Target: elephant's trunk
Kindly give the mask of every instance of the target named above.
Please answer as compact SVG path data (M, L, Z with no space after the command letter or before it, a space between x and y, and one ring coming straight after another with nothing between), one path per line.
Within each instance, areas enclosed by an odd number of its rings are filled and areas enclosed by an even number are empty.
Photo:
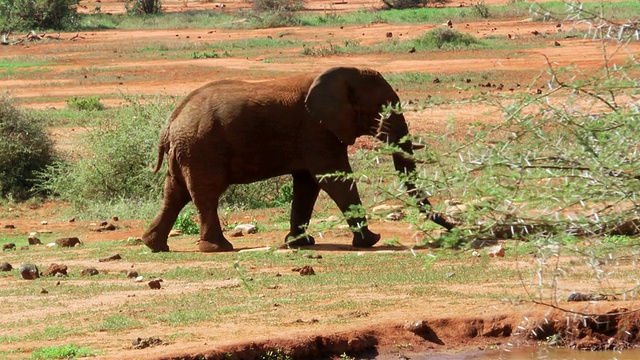
M394 152L392 156L395 169L405 177L405 186L409 195L416 198L420 211L427 214L429 219L449 230L456 226L446 219L442 214L431 211L431 204L424 192L416 188L415 184L416 176L416 164L412 157L414 147L410 139L407 138L408 132L408 128L403 115L393 113L385 119L381 119L382 123L379 129L386 129L386 131L378 131L376 137L380 140L387 143L398 146L402 151Z

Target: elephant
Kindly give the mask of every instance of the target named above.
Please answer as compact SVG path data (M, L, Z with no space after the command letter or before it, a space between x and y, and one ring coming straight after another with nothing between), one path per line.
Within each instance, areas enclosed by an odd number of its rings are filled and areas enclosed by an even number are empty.
M142 236L143 242L154 252L170 251L167 242L168 234L184 206L193 201L199 216L201 227L198 249L202 252L224 252L233 250L233 245L224 237L218 214L219 198L230 184L244 184L288 174L293 177L293 195L290 218L290 229L284 241L290 247L314 245L316 240L306 232L319 191L324 190L344 214L353 232L352 246L359 248L371 247L379 241L380 235L370 231L364 215L349 215L351 207L362 205L354 180L336 174L352 173L346 149L360 136L369 135L397 146L398 151L392 154L395 169L400 173L415 174L416 165L411 156L413 150L404 116L396 111L382 120L380 114L383 105L399 103L399 97L381 74L374 70L349 67L333 67L319 74L304 74L260 82L250 82L238 80L222 80L211 82L191 92L177 105L160 134L155 172L160 171L165 155L168 163L163 192L163 202L158 213ZM429 213L432 220L448 229L455 226L438 213ZM405 185L409 193L417 198L421 196L410 176L406 176ZM418 201L421 206L430 209L430 201L426 197Z

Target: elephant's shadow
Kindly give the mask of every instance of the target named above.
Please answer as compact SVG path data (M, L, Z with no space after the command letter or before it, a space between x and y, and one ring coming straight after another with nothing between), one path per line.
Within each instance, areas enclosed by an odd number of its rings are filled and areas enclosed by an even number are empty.
M409 247L383 244L368 248L357 248L351 245L345 244L338 244L327 243L323 244L318 244L296 248L300 250L308 250L332 252L346 252L363 253L361 252L374 253L378 252L382 253L406 251L410 249ZM257 251L267 248L263 247L248 246L246 247L234 247L233 252L244 252ZM287 250L287 246L280 246L275 250ZM192 252L194 251L182 250L177 250L177 252Z

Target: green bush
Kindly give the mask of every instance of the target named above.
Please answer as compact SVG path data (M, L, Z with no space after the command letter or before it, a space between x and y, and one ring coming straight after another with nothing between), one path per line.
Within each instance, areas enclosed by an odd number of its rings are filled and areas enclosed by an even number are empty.
M157 14L161 12L161 0L127 0L125 6L127 13L131 15L138 14Z
M459 32L448 27L439 27L425 33L424 35L414 40L414 46L417 48L433 48L442 49L440 48L452 49L464 47L479 46L484 45L481 41L471 35Z
M153 100L129 97L124 97L128 104L119 108L96 122L85 135L78 147L80 151L69 155L65 161L60 161L49 167L42 177L43 181L41 187L59 196L61 200L68 201L79 207L83 207L92 202L111 202L122 199L133 200L157 200L160 196L164 176L162 172L155 174L150 169L150 164L155 164L159 130L165 125L167 115L170 111L170 104L159 99Z
M54 143L46 131L46 125L42 120L34 118L21 111L14 106L8 95L0 95L0 197L8 197L23 200L33 195L32 191L37 180L37 174L54 161L55 157Z
M68 29L73 27L77 19L76 9L80 0L0 0L0 28L3 30L23 31L37 29Z
M181 212L176 221L173 228L181 231L185 235L195 235L199 234L200 230L198 223L194 219L197 215L193 209L189 209Z
M101 103L99 98L96 96L91 96L89 97L72 97L66 100L67 106L71 108L76 110L89 111L95 111L104 110L105 106Z
M246 15L249 17L251 26L258 28L267 28L291 26L297 26L301 24L301 21L296 12L303 9L303 0L251 0L252 10Z

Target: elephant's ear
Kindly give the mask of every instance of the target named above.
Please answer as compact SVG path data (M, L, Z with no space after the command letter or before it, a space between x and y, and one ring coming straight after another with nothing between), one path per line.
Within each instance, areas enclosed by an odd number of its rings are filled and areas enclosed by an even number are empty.
M327 70L318 76L316 78L310 87L305 102L307 108L310 112L313 118L323 125L339 138L340 141L349 145L353 144L358 134L358 129L356 123L356 111L354 101L354 90L350 85L350 79L360 76L360 72L357 68L336 67Z

